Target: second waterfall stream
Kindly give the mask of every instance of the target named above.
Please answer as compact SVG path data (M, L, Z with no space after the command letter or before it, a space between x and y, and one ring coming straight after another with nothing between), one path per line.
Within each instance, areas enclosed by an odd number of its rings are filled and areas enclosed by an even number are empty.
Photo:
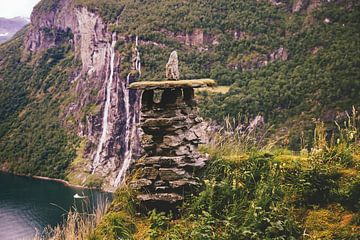
M130 165L132 156L132 144L131 140L134 135L136 134L136 127L129 127L131 126L135 126L135 118L130 116L130 113L129 94L128 86L130 83L131 72L127 76L126 81L124 84L125 86L123 87L124 91L124 98L126 114L127 117L126 122L126 133L125 140L124 144L126 149L123 162L120 170L115 180L114 185L117 186L122 183L125 179L126 173ZM133 66L134 70L139 74L139 78L141 75L141 63L140 54L138 50L138 36L136 36L136 41L135 48L136 56L134 56L136 60L135 62L135 66ZM133 121L132 123L129 121Z
M93 174L98 166L99 166L101 158L101 154L103 149L103 147L107 140L109 135L108 132L109 125L108 123L109 113L111 106L111 99L112 85L114 77L115 54L116 36L116 32L114 32L112 36L112 41L109 48L110 54L110 72L106 87L106 99L103 113L102 130L101 136L98 144L97 149L93 163L92 168L92 172Z

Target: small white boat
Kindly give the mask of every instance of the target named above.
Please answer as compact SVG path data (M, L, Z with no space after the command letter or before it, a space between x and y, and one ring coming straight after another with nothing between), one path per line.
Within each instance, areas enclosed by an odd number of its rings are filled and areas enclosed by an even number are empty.
M73 197L76 199L83 199L88 197L86 196L82 196L78 194L75 194Z

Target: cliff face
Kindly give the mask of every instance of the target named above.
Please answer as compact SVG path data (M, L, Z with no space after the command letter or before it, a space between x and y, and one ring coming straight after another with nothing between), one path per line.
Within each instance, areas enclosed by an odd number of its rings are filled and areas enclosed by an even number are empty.
M74 7L73 0L60 0L55 8L44 10L36 7L31 17L31 26L24 40L25 49L23 55L26 57L40 53L49 48L54 47L63 43L62 35L71 36L65 40L71 45L77 59L81 61L81 66L76 73L71 82L75 100L68 105L64 112L64 118L71 117L75 119L77 134L87 142L82 158L84 162L81 169L74 167L76 174L71 173L80 184L84 184L89 174L93 174L100 179L105 179L105 183L115 186L119 185L122 177L118 176L123 163L138 153L138 137L136 125L139 120L139 97L136 91L130 91L126 88L130 82L136 80L130 75L126 78L121 77L120 73L129 72L129 69L122 69L123 57L114 49L119 36L109 30L109 26L98 14L90 12L84 7ZM81 117L80 111L89 106L94 106L97 110L95 114L89 114Z

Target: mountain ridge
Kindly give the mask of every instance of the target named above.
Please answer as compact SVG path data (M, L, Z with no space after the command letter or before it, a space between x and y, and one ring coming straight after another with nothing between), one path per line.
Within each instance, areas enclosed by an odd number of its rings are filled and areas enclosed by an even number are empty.
M30 20L27 18L22 17L6 18L0 17L0 43L4 42L10 39L14 36L16 32L17 32L26 25L30 23Z

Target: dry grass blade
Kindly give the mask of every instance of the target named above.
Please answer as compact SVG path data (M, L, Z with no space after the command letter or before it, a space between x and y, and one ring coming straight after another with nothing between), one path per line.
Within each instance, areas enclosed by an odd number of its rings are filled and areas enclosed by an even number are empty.
M100 222L103 217L107 211L109 206L108 201L100 199L97 205L96 209L94 213L81 213L76 208L67 213L67 217L62 225L59 225L53 228L48 227L44 230L42 234L37 233L33 240L79 240L88 239L94 232L96 227Z

